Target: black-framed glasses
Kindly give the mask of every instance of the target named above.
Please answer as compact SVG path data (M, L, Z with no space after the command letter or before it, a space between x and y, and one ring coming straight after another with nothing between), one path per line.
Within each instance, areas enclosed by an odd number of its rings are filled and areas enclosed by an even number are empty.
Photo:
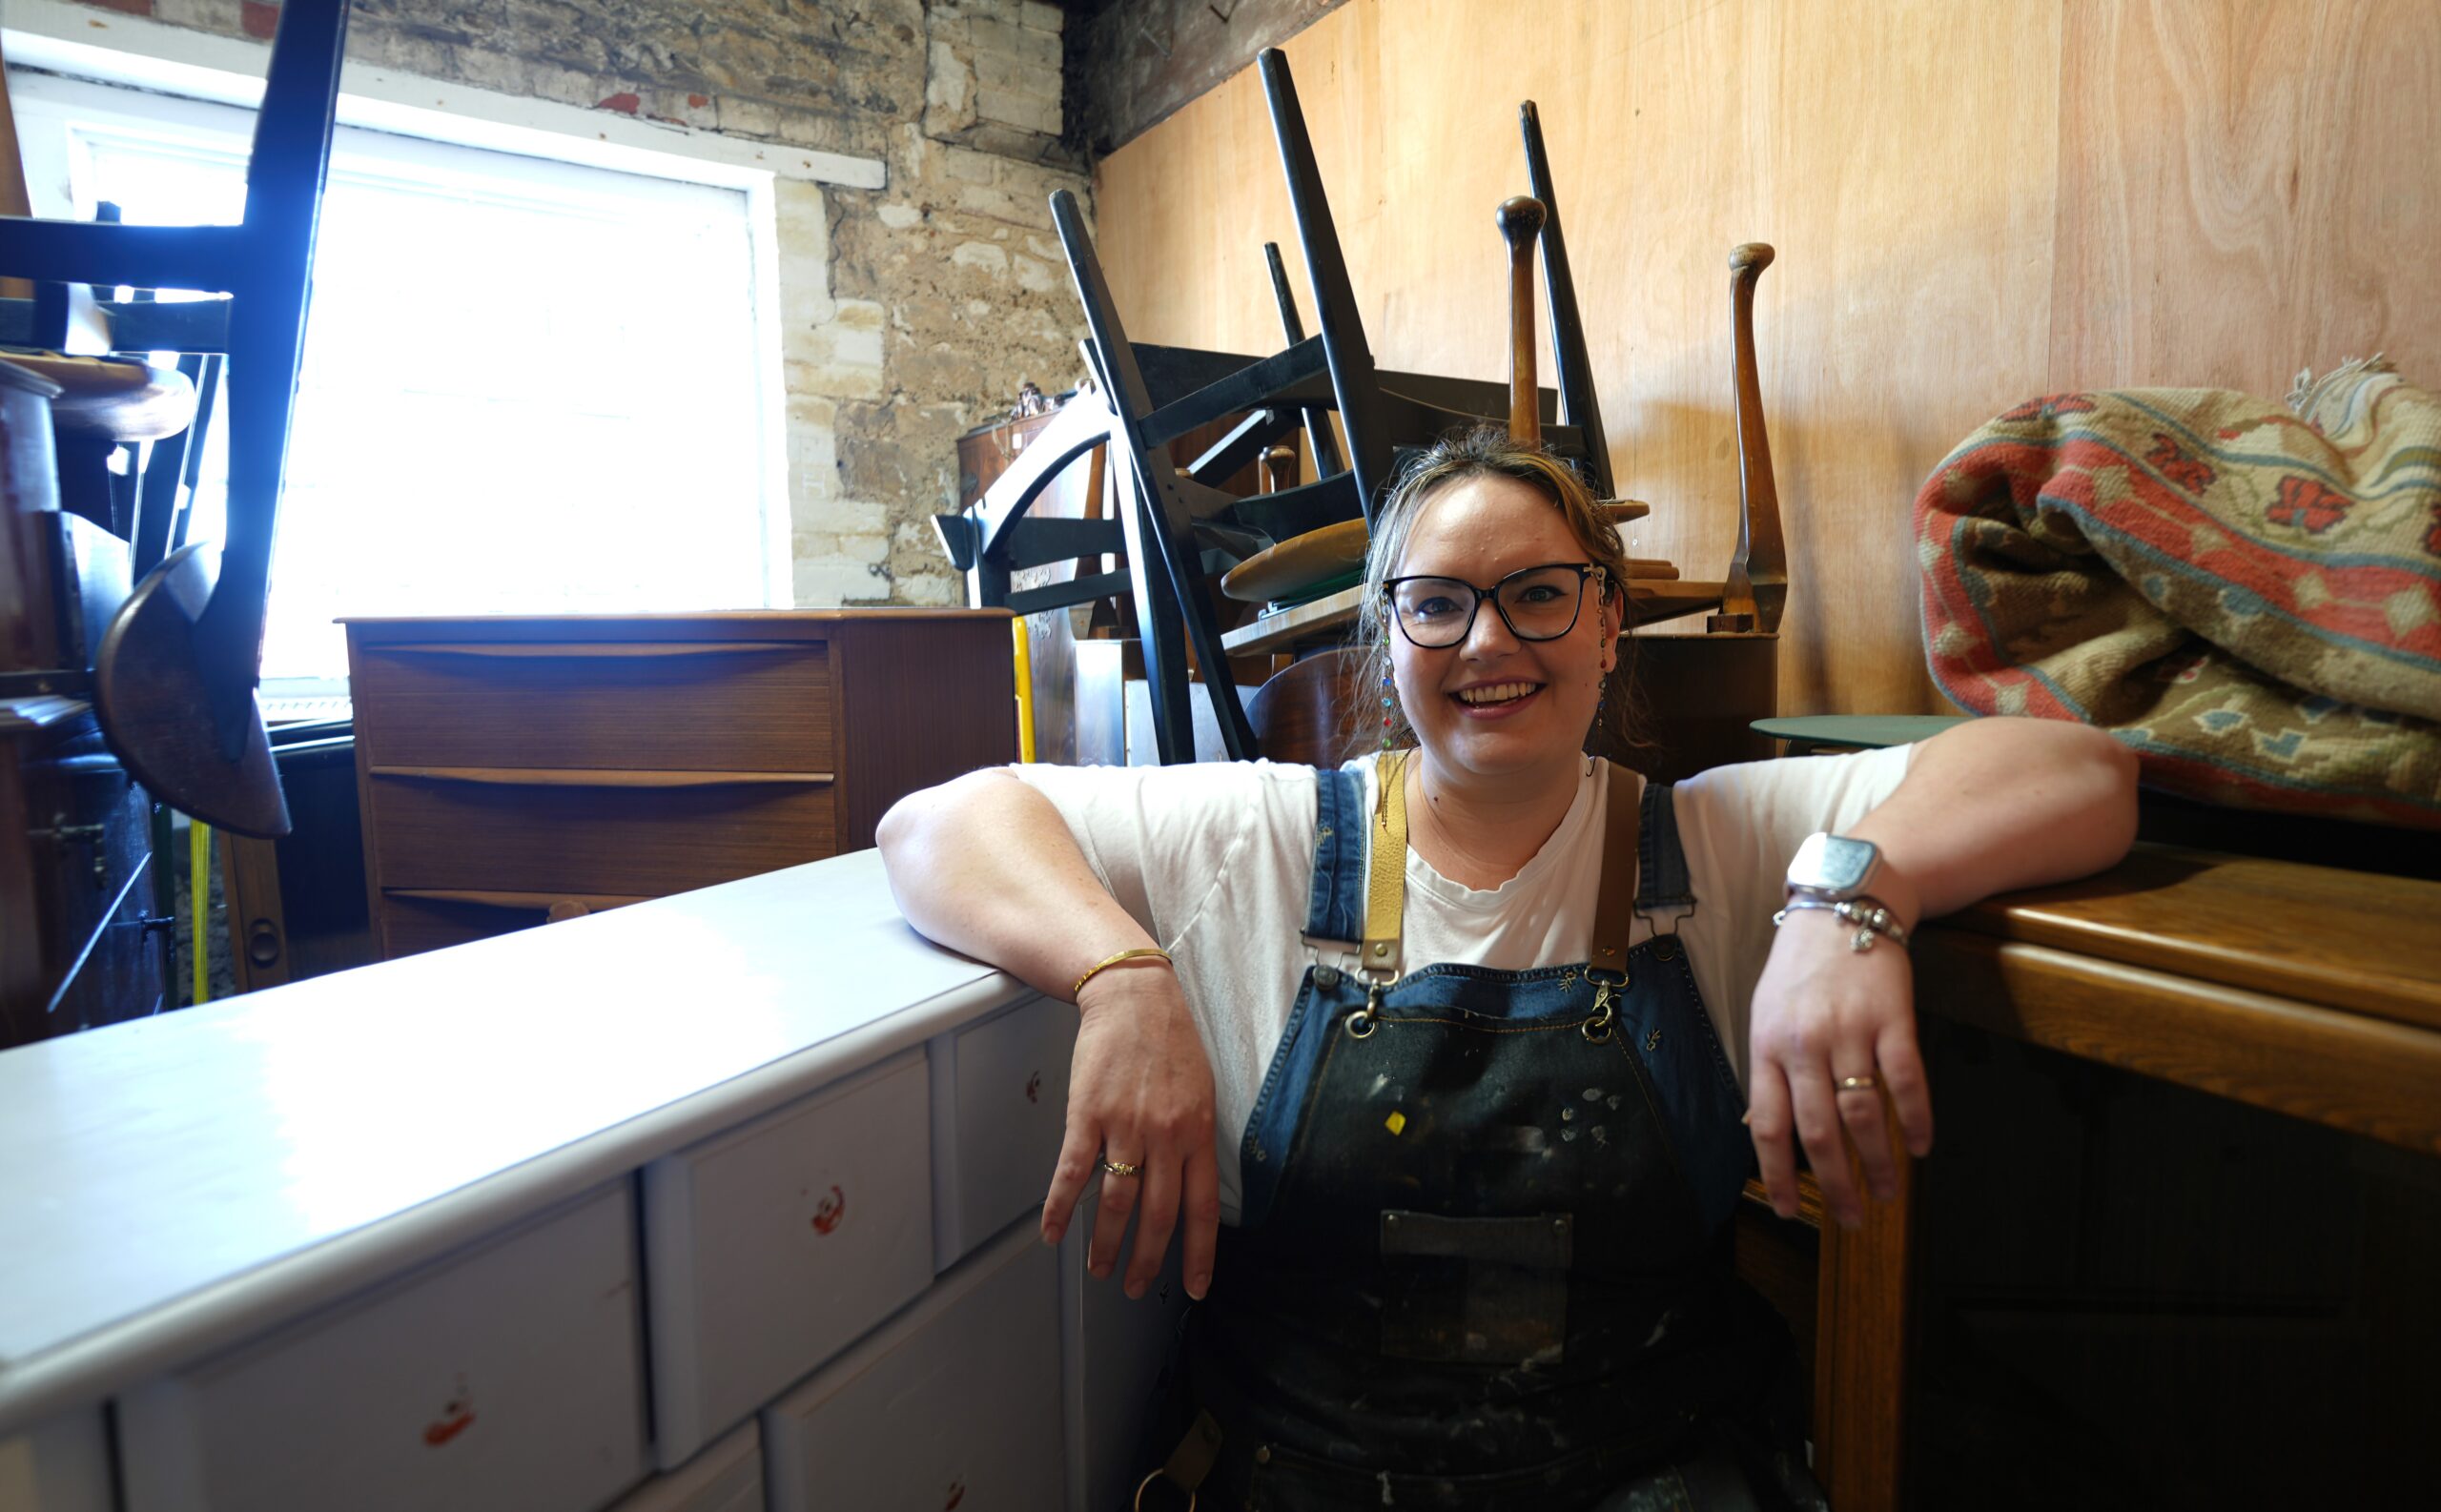
M1567 635L1578 621L1587 579L1603 577L1604 568L1589 562L1523 567L1486 589L1460 579L1433 576L1407 576L1388 580L1384 585L1396 622L1411 644L1425 649L1447 648L1462 644L1469 635L1481 603L1488 599L1512 635L1522 642L1550 641Z

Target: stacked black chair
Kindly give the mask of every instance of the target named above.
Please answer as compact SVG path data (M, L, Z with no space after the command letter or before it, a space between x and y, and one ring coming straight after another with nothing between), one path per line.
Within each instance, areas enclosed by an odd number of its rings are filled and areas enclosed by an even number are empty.
M146 316L182 331L178 339L143 338L164 348L226 354L229 528L215 578L199 543L169 552L131 595L105 638L95 668L96 708L113 747L154 794L200 819L251 835L278 836L289 825L256 697L274 534L309 295L316 231L328 163L347 16L346 0L290 0L282 7L248 168L245 219L237 226L168 227L23 218L0 218L0 274L38 280L227 293L226 301L148 307ZM139 560L157 555L172 540L166 510L139 504L133 526ZM117 345L138 344L123 320Z

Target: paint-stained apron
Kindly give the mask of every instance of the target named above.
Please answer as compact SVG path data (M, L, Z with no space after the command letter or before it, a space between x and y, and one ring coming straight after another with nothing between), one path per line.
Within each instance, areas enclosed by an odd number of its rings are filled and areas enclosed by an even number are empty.
M1632 775L1611 767L1604 867L1591 962L1512 972L1446 964L1398 974L1406 833L1401 765L1384 759L1381 801L1367 816L1357 773L1322 773L1308 941L1316 950L1242 1139L1242 1220L1222 1231L1212 1294L1189 1320L1185 1382L1218 1452L1199 1489L1200 1506L1285 1512L1361 1505L1459 1509L1735 1508L1812 1501L1785 1420L1787 1338L1781 1322L1731 1274L1728 1225L1751 1159L1739 1092L1673 930L1694 905L1668 787L1651 786L1637 804ZM1629 950L1632 914L1669 914L1667 930Z

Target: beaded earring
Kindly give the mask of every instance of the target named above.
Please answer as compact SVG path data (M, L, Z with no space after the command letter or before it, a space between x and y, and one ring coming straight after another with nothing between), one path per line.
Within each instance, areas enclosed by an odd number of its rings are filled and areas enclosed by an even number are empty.
M1607 710L1608 682L1609 673L1605 672L1600 675L1597 684L1597 705L1595 727L1600 729L1603 718ZM1602 643L1601 649L1607 653L1610 642L1606 638Z
M1390 750L1392 742L1394 700L1392 672L1386 664L1383 673L1382 720L1382 749L1385 754Z

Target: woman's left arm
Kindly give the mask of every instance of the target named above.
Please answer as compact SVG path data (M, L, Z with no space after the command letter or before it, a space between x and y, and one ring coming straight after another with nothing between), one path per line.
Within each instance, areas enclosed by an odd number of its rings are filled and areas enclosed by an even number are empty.
M1908 929L1999 892L2065 880L2106 868L2125 855L2136 830L2136 758L2112 736L2091 727L2051 721L1994 718L1959 725L1916 747L1901 784L1847 834L1875 843L1882 857L1869 889ZM1850 1143L1877 1197L1896 1194L1896 1163L1879 1095L1865 1087L1839 1092L1839 1079L1872 1078L1893 1101L1911 1154L1924 1155L1933 1140L1931 1107L1915 1025L1912 972L1904 950L1885 945L1859 952L1850 947L1856 929L1824 910L1799 910L1778 931L1753 1002L1749 1124L1774 1209L1793 1217L1797 1199L1792 1132L1802 1144L1834 1219L1854 1228L1863 1216L1846 1155Z

